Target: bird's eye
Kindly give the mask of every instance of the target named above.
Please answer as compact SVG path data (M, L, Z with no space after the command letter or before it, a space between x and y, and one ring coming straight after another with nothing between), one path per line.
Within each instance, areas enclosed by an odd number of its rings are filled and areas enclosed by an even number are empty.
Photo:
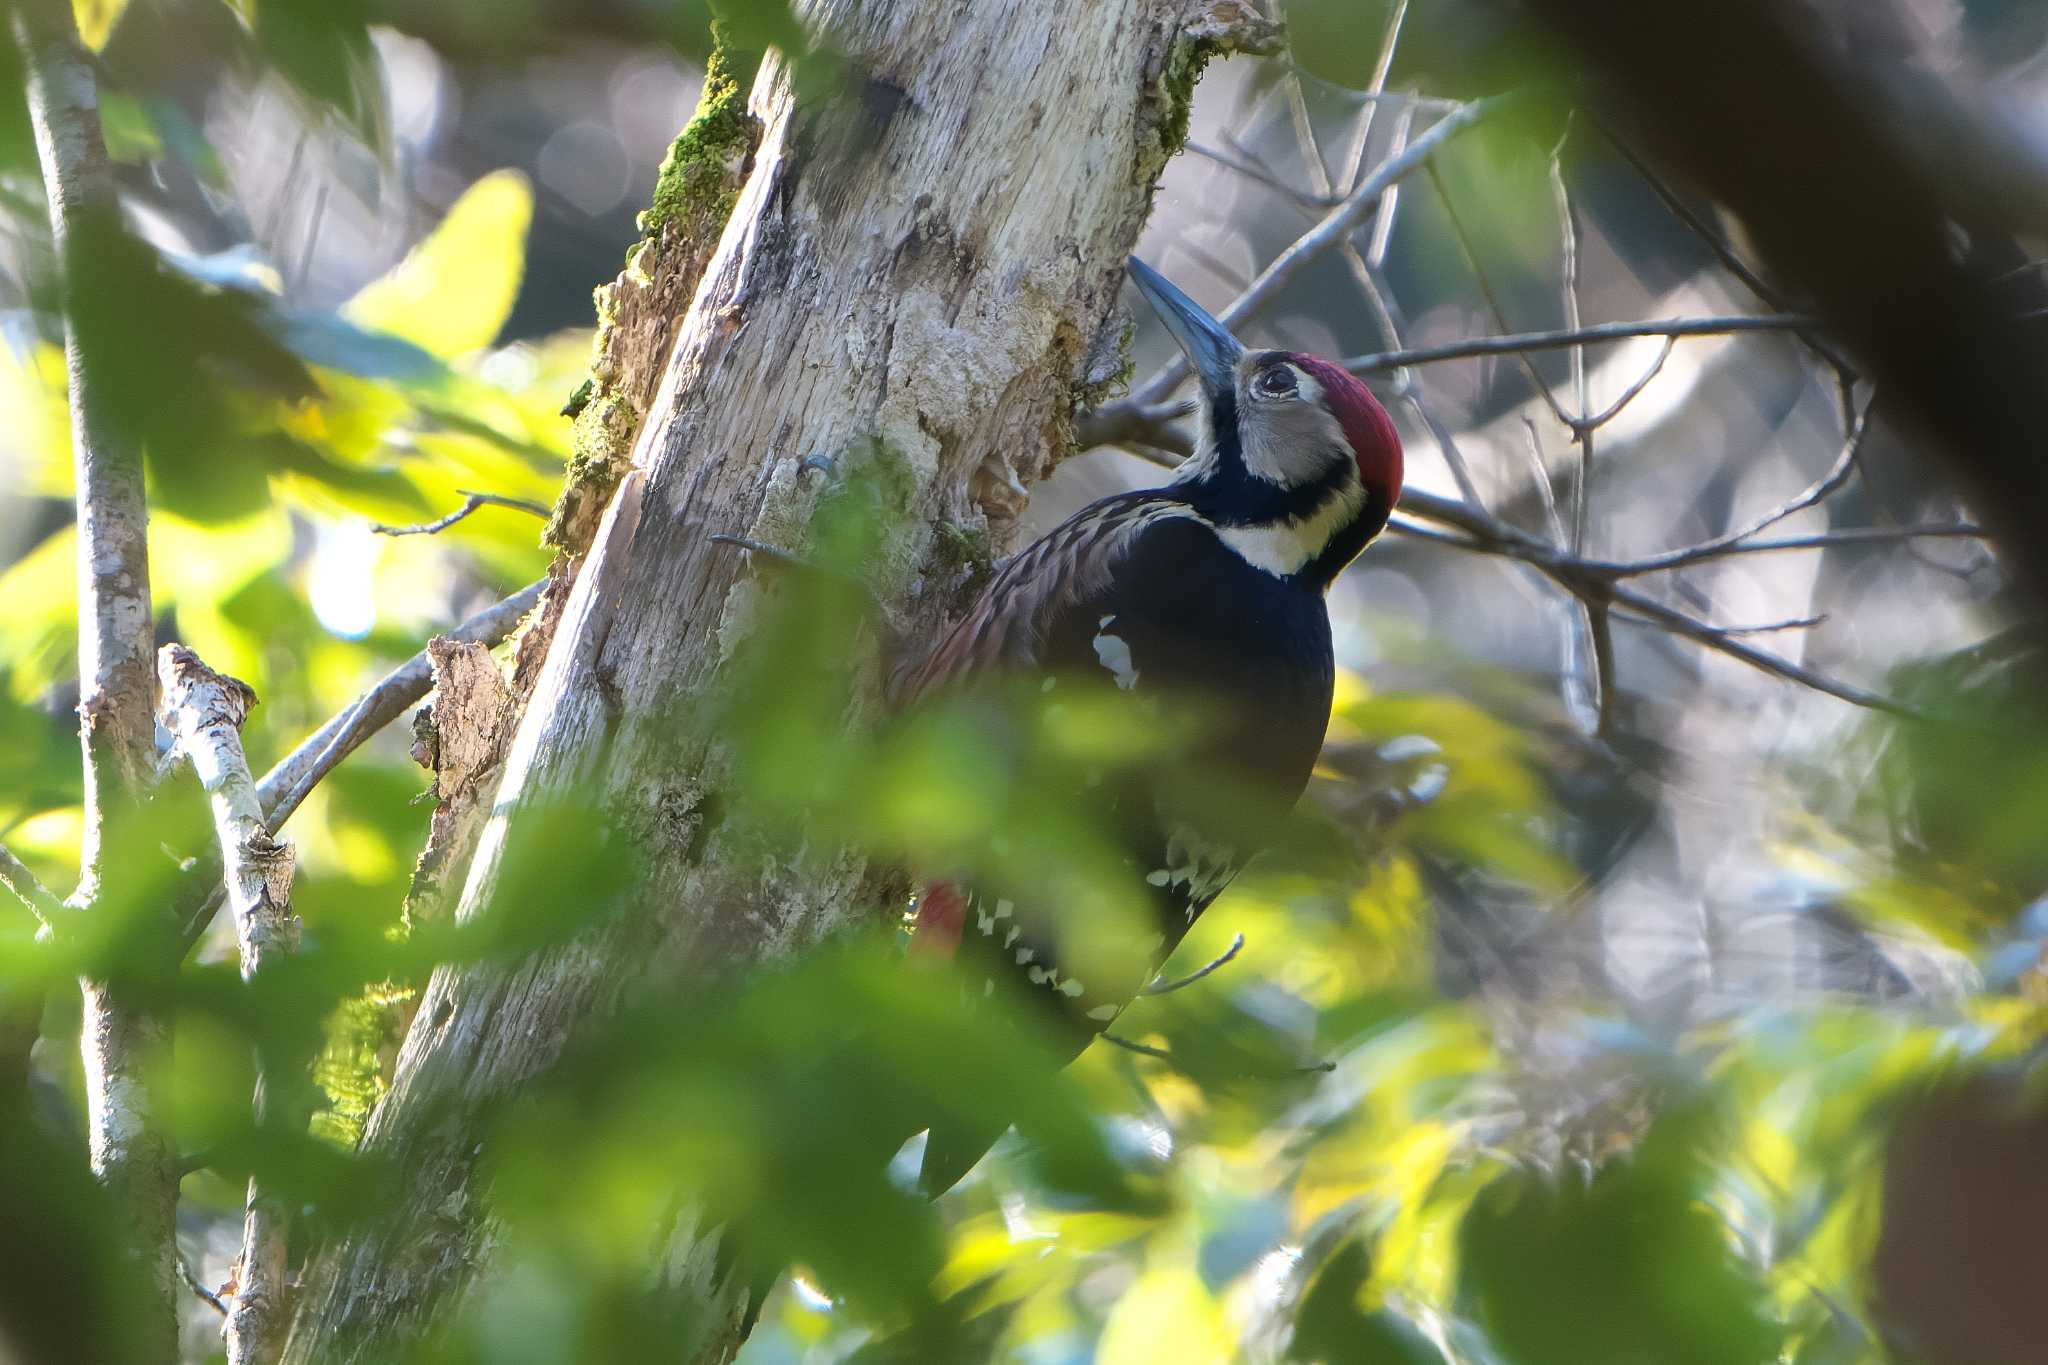
M1254 381L1253 388L1258 397L1279 398L1294 395L1297 389L1297 382L1292 367L1285 365L1276 365L1261 372Z

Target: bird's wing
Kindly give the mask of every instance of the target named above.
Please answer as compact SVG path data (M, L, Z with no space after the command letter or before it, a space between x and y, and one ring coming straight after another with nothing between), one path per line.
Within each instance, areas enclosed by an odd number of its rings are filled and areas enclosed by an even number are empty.
M892 704L908 705L979 676L1026 671L1051 665L1045 651L1063 617L1108 592L1116 565L1129 555L1147 530L1166 521L1194 517L1187 504L1156 490L1108 497L1089 505L1007 562L966 615L926 655L898 672L888 688Z

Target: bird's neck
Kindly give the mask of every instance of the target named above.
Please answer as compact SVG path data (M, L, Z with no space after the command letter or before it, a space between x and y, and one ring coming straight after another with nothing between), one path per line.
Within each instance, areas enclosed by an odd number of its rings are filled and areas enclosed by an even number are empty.
M1388 509L1376 508L1349 460L1333 462L1327 475L1313 482L1294 486L1281 485L1249 473L1231 450L1205 444L1170 487L1215 530L1222 542L1254 569L1320 593L1385 523Z

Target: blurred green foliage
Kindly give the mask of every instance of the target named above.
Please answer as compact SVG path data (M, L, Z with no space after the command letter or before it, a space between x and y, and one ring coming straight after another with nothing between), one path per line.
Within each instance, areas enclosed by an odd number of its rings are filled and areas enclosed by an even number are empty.
M1888 1357L1873 1269L1893 1122L1956 1075L2021 1069L2040 1036L2042 926L2021 909L2048 881L2036 829L2048 781L2031 667L2001 657L1930 660L1898 686L1934 720L1880 723L1861 738L1878 771L1847 818L1815 817L1783 850L1788 869L1827 868L1845 911L1870 928L1920 932L1993 964L1991 988L1910 1013L1839 997L1662 1030L1615 1020L1611 1001L1441 992L1445 870L1535 906L1565 908L1598 870L1578 852L1567 748L1497 678L1457 693L1342 679L1328 764L1303 812L1242 812L1274 847L1195 927L1168 976L1243 950L1193 987L1138 1001L1115 1027L1146 1054L1099 1044L1057 1076L1022 1022L901 945L902 893L916 872L1030 887L1078 925L1133 914L1102 816L1070 793L1170 756L1199 717L1130 717L1116 697L972 698L873 725L877 598L902 586L910 489L886 450L844 451L794 568L754 565L755 628L717 695L642 728L720 740L724 804L697 816L722 856L801 863L854 844L874 855L872 928L755 976L632 1000L478 1130L495 1233L495 1272L414 1354L479 1364L671 1357L703 1331L665 1290L677 1228L729 1221L725 1254L751 1272L792 1265L744 1358L755 1365L842 1360L1493 1362L1875 1365ZM0 363L0 402L17 428L26 533L0 578L0 835L58 887L78 856L80 792L68 687L76 646L63 320L148 458L160 627L263 696L246 738L261 769L466 606L525 583L546 565L536 520L489 509L439 538L372 539L369 523L418 521L454 508L467 488L548 501L569 449L560 406L587 363L587 333L500 344L526 258L533 192L506 171L480 178L400 264L332 310L301 307L250 251L184 257L104 223L56 270L37 203L7 203L46 270ZM359 1024L443 963L511 964L593 935L634 902L634 852L592 837L589 793L526 814L499 899L470 921L393 932L426 819L421 776L389 736L330 777L292 823L305 952L250 987L214 941L174 974L144 951L146 922L205 833L187 781L120 853L153 874L64 943L38 944L17 916L0 935L0 1013L45 998L30 1076L0 1094L0 1347L24 1359L121 1359L136 1289L80 1144L76 977L113 978L174 1018L177 1046L157 1059L171 1133L196 1166L182 1188L189 1226L232 1227L252 1171L295 1208L295 1253L382 1215L405 1175L351 1149L380 1065ZM488 55L565 26L549 8L247 0L234 8L244 59L372 140L383 126L368 27L373 22ZM1544 255L1511 205L1546 192L1524 156L1485 133L1445 177L1522 285ZM928 1205L891 1172L891 1154L922 1123L1013 1120L1017 1126L959 1188ZM218 158L165 101L114 87L101 100L116 158L146 170L175 161L218 186ZM1359 84L1381 24L1339 5L1297 4L1297 50L1321 74ZM1515 40L1472 54L1443 7L1408 60L1489 88L1530 59ZM328 1090L314 1126L252 1121L257 1061ZM685 6L611 17L610 33L704 50L704 13ZM786 5L712 5L747 47L793 42ZM157 5L79 0L80 25L95 48ZM20 169L29 153L10 97L0 161Z

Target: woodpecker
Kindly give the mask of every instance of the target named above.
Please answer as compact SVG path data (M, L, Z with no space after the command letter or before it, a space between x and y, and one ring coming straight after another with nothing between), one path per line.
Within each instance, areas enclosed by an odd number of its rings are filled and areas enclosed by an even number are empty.
M1326 594L1335 578L1385 526L1402 487L1403 451L1394 423L1366 386L1335 362L1302 352L1250 349L1158 272L1133 257L1129 275L1184 351L1198 383L1199 440L1194 453L1164 487L1109 496L1084 508L1010 560L935 647L891 678L892 700L906 707L995 680L1026 684L1093 674L1125 692L1189 706L1204 722L1190 758L1197 777L1289 810L1304 791L1325 735L1335 679ZM1174 793L1162 779L1153 789L1121 793L1114 823L1139 897L1152 916L1121 959L1134 970L1088 970L1061 953L1075 928L1048 911L938 880L924 887L913 930L912 950L946 954L987 991L1021 995L1050 1017L1064 1057L1077 1056L1151 979L1194 922L1258 849L1255 831L1234 828ZM933 1195L955 1182L1002 1130L928 1135L921 1184Z

